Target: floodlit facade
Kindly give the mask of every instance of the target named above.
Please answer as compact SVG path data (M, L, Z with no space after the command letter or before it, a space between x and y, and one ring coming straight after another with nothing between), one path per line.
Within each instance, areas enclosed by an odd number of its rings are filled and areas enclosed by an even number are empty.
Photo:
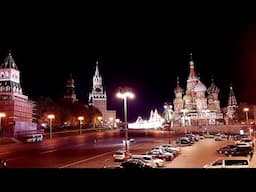
M21 132L28 131L32 131L37 129L37 124L32 122L33 118L33 106L34 106L32 101L27 98L29 96L23 95L22 88L20 82L20 72L10 52L0 67L0 111L5 113L5 117L1 121L1 129L0 135L3 136L11 136L9 137L15 136Z
M179 78L177 78L177 85L174 91L175 95L173 102L175 115L176 115L176 119L182 126L193 125L212 125L221 124L224 122L223 115L220 108L220 102L218 96L220 90L215 84L213 78L211 85L207 88L204 84L200 79L195 70L194 62L192 57L192 53L190 54L189 67L190 69L185 92L183 90L180 85Z
M93 80L93 84L91 93L89 93L89 104L99 109L99 110L102 114L102 119L104 122L108 122L111 119L114 123L116 119L116 111L114 110L108 110L107 107L107 97L106 92L103 87L102 78L99 72L99 70L98 66L99 62L97 60L96 64L95 75L94 73Z
M72 74L70 74L68 80L67 78L66 89L64 97L65 101L72 103L74 103L78 101L77 97L76 96L75 89L75 85L74 80L72 76Z
M150 111L150 115L148 120L143 120L141 116L138 117L136 121L137 122L129 123L128 124L128 128L133 129L146 129L155 128L153 129L161 128L164 122L164 118L160 115L159 114L157 110L155 108L154 112L153 110Z

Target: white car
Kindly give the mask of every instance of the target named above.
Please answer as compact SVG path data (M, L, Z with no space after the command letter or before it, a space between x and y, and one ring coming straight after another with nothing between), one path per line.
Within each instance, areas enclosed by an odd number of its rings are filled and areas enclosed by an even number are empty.
M150 164L149 165L155 168L156 167L163 167L164 165L164 163L165 161L161 159L153 157L154 156L148 155L133 155L132 158L141 159L142 159L146 162Z
M233 157L231 158L221 159L217 159L214 161L207 164L202 167L205 168L248 168L250 167L250 163L249 159L241 157L236 157L238 158Z
M254 147L254 144L252 139L248 138L244 138L239 141L235 143L237 144L235 145L241 145Z
M180 153L181 152L180 148L174 146L170 144L164 144L159 147L166 149L169 149L173 151L176 151L176 153Z
M113 155L114 161L123 161L132 157L132 154L130 153L126 153L126 151L122 150L117 150L119 151L115 151Z

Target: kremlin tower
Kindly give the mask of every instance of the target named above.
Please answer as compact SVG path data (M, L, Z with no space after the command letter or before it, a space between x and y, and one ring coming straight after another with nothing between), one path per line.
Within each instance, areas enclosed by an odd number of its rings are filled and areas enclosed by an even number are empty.
M32 122L33 118L33 106L34 106L32 101L28 99L28 96L24 95L22 89L20 82L20 72L10 52L0 67L0 112L6 116L1 119L0 136L7 136L12 137L26 131L37 131L37 124Z

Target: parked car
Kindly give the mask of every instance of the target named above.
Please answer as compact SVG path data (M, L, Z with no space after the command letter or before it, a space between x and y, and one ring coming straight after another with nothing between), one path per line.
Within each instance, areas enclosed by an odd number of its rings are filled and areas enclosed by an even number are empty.
M222 159L218 159L212 162L205 165L204 164L204 168L248 168L250 167L250 163L249 159L240 157L238 158L237 158L231 157L233 158Z
M190 138L184 137L180 137L182 138L178 138L176 141L177 146L191 146L194 142L189 139Z
M231 150L229 155L236 156L247 156L251 155L252 152L253 154L253 148L251 147L237 147Z
M248 146L254 147L254 143L252 139L250 138L243 138L239 141L235 143L238 145L240 145L244 143L250 145Z
M166 161L170 161L174 158L174 154L168 152L164 152L157 150L152 150L150 151L145 154L150 155L153 157L162 159Z
M225 139L219 136L215 136L214 140L217 141L223 141Z
M124 150L119 150L115 151L113 155L114 161L123 161L128 159L132 157L132 153L127 152Z
M219 154L229 154L231 150L237 147L236 145L229 145L222 147L216 150Z
M207 133L208 134L204 134L204 138L214 138L214 135Z
M148 165L154 168L159 167L160 167L164 166L164 162L166 162L162 159L156 158L150 155L133 155L132 158L135 159L141 159L145 161Z
M143 160L139 159L135 159L131 158L133 159L128 159L128 160L121 163L121 167L124 168L152 168L152 167L145 163Z
M168 152L168 150L175 151L176 153L174 154L177 154L181 152L180 148L174 146L170 144L164 144L160 146L158 146L164 149Z
M191 141L195 142L200 140L201 139L197 136L191 133L187 134L185 134L185 137L188 137L190 140Z

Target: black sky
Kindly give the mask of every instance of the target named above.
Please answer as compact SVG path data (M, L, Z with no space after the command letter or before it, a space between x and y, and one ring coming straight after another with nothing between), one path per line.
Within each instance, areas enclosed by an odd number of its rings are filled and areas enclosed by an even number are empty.
M4 60L10 48L14 58L21 72L21 79L24 93L32 99L42 96L49 96L55 99L63 96L66 80L71 71L75 80L77 98L87 102L95 67L95 61L101 58L100 68L108 98L108 108L117 110L118 117L122 119L122 102L115 98L115 92L119 86L131 86L136 94L136 99L128 103L129 110L128 119L132 121L140 115L147 119L151 109L157 109L161 113L164 101L172 101L174 96L173 91L176 85L176 76L180 77L181 86L185 88L189 71L188 54L193 51L196 72L200 74L200 78L205 85L209 87L212 74L216 83L221 89L220 95L221 107L227 106L227 102L230 82L232 83L236 95L239 102L247 102L251 104L256 104L255 100L256 96L255 87L256 78L255 74L256 50L256 25L224 20L193 20L188 13L183 20L179 20L166 12L159 12L155 13L150 11L131 13L119 11L114 13L110 12L87 14L76 12L72 14L67 12L46 17L37 15L33 20L29 17L14 22L0 30L0 59Z

